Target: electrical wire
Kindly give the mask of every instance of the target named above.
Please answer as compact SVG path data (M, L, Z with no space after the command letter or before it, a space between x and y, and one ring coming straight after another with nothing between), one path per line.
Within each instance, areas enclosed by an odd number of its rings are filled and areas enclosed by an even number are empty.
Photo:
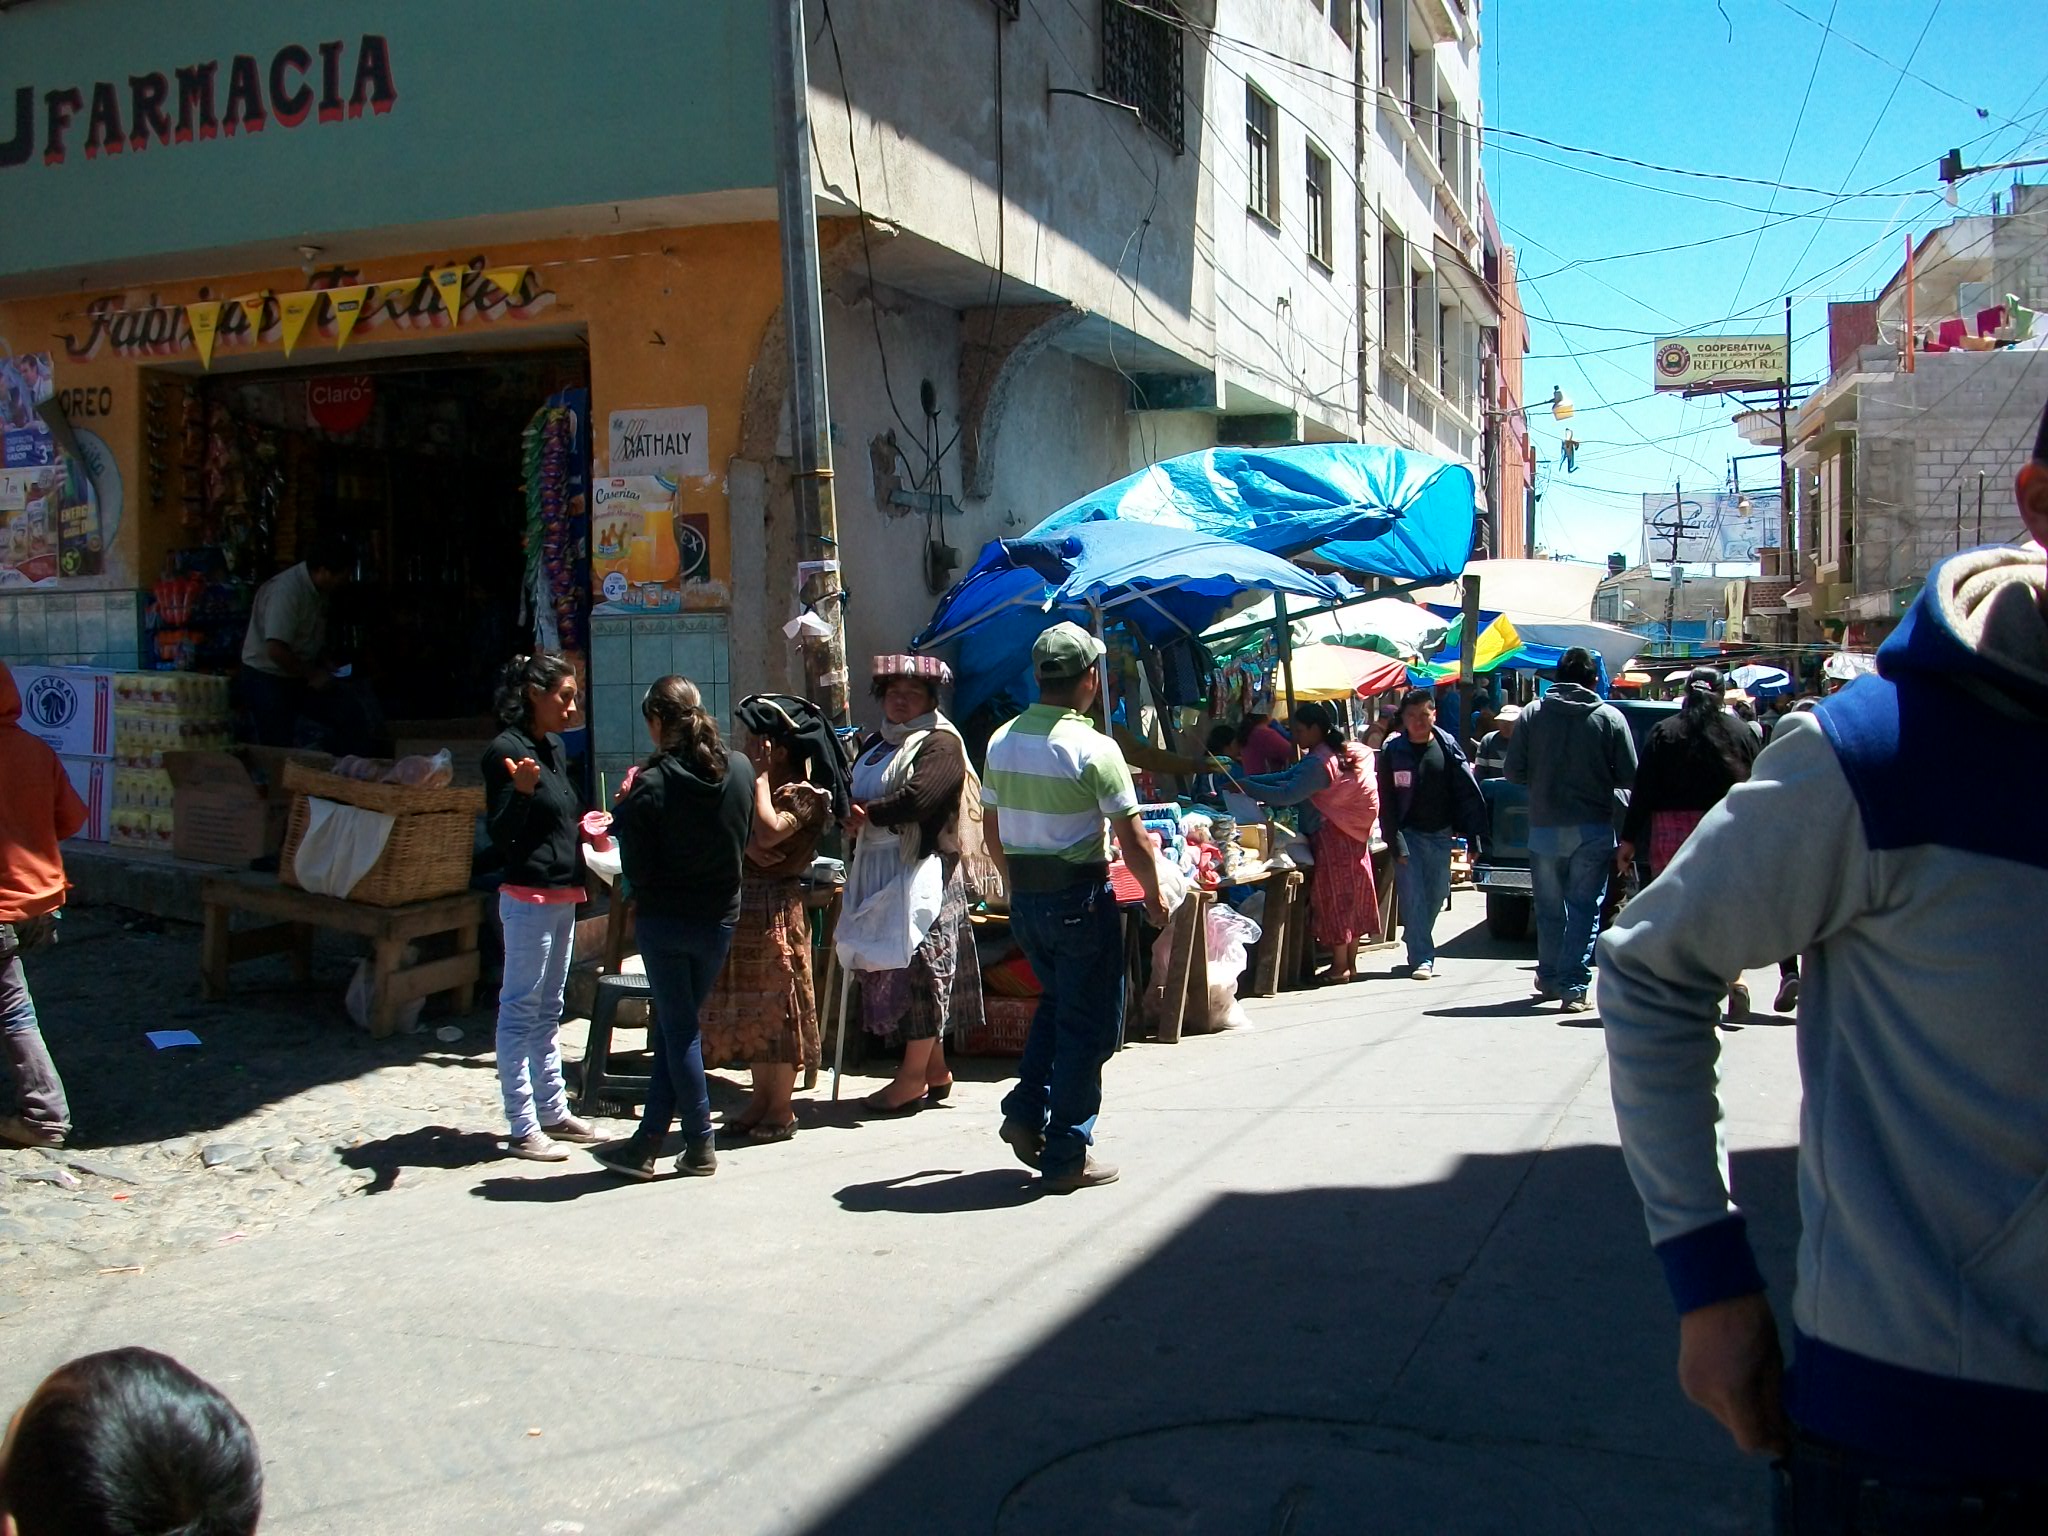
M994 54L994 108L996 151L997 255L987 335L984 341L982 362L971 398L960 401L962 411L952 436L939 450L934 463L939 465L959 441L966 422L965 412L974 408L986 384L994 353L994 343L1000 311L1006 270L1006 230L1007 220L1005 123L1004 52L1005 19L999 14L994 16L995 39Z
M1831 5L1828 21L1823 22L1786 0L1775 0L1781 7L1810 24L1821 28L1826 35L1838 38L1845 44L1897 73L1903 78L1910 78L1954 102L1970 109L1983 119L1988 119L1994 115L1987 109L1910 70L1910 56L1906 67L1896 64L1845 33L1836 30L1831 26L1834 10ZM2002 126L2017 126L2012 119L2003 119Z

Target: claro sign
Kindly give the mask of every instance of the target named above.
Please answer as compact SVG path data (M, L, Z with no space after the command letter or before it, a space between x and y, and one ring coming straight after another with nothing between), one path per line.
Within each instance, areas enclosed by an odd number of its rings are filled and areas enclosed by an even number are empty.
M272 123L289 130L312 120L324 125L391 111L399 99L388 42L383 35L365 34L357 39L285 44L265 59L241 53L113 80L45 86L25 83L14 90L11 128L0 114L0 170L29 165L39 152L43 166L60 166L77 150L89 161L126 152L141 153L152 145L173 146L264 131Z

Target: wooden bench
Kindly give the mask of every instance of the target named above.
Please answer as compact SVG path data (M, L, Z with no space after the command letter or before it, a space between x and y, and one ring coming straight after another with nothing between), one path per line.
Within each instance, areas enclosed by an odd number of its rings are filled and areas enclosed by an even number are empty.
M268 874L243 873L212 877L203 882L202 984L206 998L219 1001L228 994L230 967L242 961L279 952L290 954L295 980L309 979L313 929L320 928L352 934L371 940L373 972L371 1034L380 1038L394 1033L401 1005L442 993L450 993L455 1013L470 1012L480 971L478 937L485 910L485 897L471 891L395 907L368 906L283 886ZM409 942L441 933L454 934L455 954L406 966L403 956ZM238 912L270 920L256 926L234 929L230 919Z

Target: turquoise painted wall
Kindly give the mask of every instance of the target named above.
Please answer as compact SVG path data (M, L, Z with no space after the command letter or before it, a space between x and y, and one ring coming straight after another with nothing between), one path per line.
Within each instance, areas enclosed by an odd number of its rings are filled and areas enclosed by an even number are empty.
M756 0L297 0L40 0L0 13L0 278L385 226L773 184L766 7ZM206 139L196 100L185 114L191 141L130 143L151 116L149 75L164 76L163 120L175 135L180 116L179 68L216 63L211 94L217 132ZM383 37L396 99L377 113L376 49L362 78L360 115L349 115L366 36ZM266 119L260 132L225 128L253 87ZM62 163L50 162L51 92L62 120L71 88L80 93L62 130ZM123 152L86 152L119 119ZM22 86L31 89L25 141L18 112ZM296 127L277 117L279 106L306 108ZM230 103L241 55L242 102Z

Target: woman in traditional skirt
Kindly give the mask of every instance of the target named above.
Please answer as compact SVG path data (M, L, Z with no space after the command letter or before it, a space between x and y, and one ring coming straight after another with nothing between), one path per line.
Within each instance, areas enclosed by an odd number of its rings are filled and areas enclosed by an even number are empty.
M819 1041L809 923L800 882L812 865L822 833L850 810L845 762L821 712L807 700L785 695L755 695L739 702L734 715L749 735L749 756L755 768L755 814L747 851L741 910L728 958L699 1017L706 1065L746 1061L752 1066L752 1100L724 1128L759 1142L787 1140L797 1124L791 1099L798 1066L818 1061Z
M1355 980L1357 944L1378 933L1379 909L1371 855L1372 834L1378 817L1378 790L1371 754L1363 745L1348 740L1330 706L1312 701L1297 708L1291 725L1306 753L1292 768L1247 779L1244 786L1252 797L1271 805L1310 804L1320 821L1309 835L1316 861L1309 889L1314 938L1333 953L1325 983L1342 984Z
M980 975L967 916L970 898L962 873L956 825L969 772L964 742L955 726L938 709L939 688L951 682L950 669L935 657L892 655L874 659L872 693L883 709L883 728L864 744L853 768L853 810L847 826L862 837L897 836L904 842L904 879L927 857L940 859L945 891L939 911L904 968L861 973L863 1024L874 1035L901 1037L905 1055L893 1082L864 1101L871 1112L905 1114L949 1097L953 1080L944 1055L944 1035L979 1021L981 1011Z

